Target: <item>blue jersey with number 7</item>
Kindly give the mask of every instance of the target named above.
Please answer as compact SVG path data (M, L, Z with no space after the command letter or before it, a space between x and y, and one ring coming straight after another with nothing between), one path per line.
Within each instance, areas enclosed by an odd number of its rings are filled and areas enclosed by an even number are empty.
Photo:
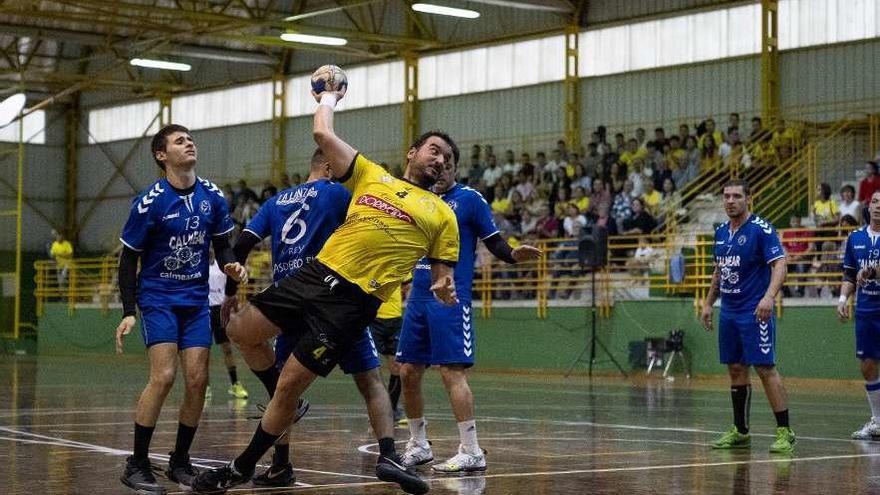
M323 179L285 189L266 201L244 229L261 238L271 236L273 282L294 274L301 268L312 261L336 228L343 223L352 194L340 184Z

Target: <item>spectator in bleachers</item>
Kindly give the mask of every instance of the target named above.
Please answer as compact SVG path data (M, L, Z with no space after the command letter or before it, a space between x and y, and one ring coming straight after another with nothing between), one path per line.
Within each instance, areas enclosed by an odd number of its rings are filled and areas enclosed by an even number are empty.
M596 178L593 182L592 192L589 197L589 207L591 213L596 214L601 206L609 210L613 199L611 192L610 192L606 183L602 178Z
M605 179L606 183L610 184L610 191L613 196L623 190L623 186L627 179L626 174L626 168L616 161L610 165L609 173Z
M645 181L642 174L644 165L644 160L635 160L629 168L628 180L632 182L633 186L633 195L636 197L640 197L644 192L644 183Z
M228 184L223 185L222 188L224 200L226 201L230 214L234 211L235 207L234 196L235 196L232 184Z
M786 254L786 262L789 273L802 274L809 272L810 262L810 256L807 254L810 249L810 241L800 239L808 239L814 236L814 233L801 228L801 217L795 214L790 217L790 228L782 231L782 245ZM799 296L804 296L804 286L795 285L791 287L783 287L783 292L786 297ZM798 279L801 277L793 277L792 278Z
M637 143L638 148L642 150L646 149L647 143L646 132L644 128L640 127L636 129L635 135L635 139Z
M570 158L569 153L571 152L567 148L565 140L559 139L556 146L555 150L559 152L559 155L562 160L567 162Z
M631 274L635 276L646 276L650 274L650 268L658 254L648 242L647 236L643 236L638 239L638 247L630 258L626 260L625 265Z
M554 176L556 175L556 171L560 169L564 170L567 165L567 163L562 157L558 149L553 149L551 156L552 159L546 164L545 170Z
M493 213L499 214L508 217L512 212L512 204L507 191L502 183L495 184L493 191L493 198L494 198L490 204Z
M812 208L813 218L816 227L832 227L838 225L840 217L836 202L831 197L832 192L830 185L823 182L818 186L817 191L818 196L814 203ZM836 234L832 231L823 231L819 230L816 235L823 236L833 236Z
M860 221L855 217L851 215L847 214L848 215L842 215L840 219L839 226L843 228L838 232L838 236L845 237L860 226Z
M714 141L714 146L716 150L724 140L724 136L720 131L716 129L715 119L709 118L704 121L705 131L699 138L698 142L698 146L701 150L706 148L709 141Z
M874 192L880 190L880 172L878 172L878 163L874 161L867 161L865 168L865 177L859 182L858 201L863 205L868 205Z
M462 180L465 184L473 188L478 188L482 185L480 183L483 177L484 171L480 161L479 155L471 155L471 162Z
M535 229L538 237L543 239L552 238L560 237L560 230L561 226L556 216L552 215L549 204L545 204L540 206Z
M471 154L471 158L476 157L479 162L480 159L482 150L480 144L473 144L472 147Z
M664 146L668 141L666 137L664 127L657 127L654 131L654 138L653 142L655 146L658 150L662 150Z
M590 203L590 199L587 194L586 189L582 187L572 187L572 196L570 202L572 204L576 207L581 214L585 214L589 211Z
M615 235L619 234L617 222L614 217L610 213L610 207L602 202L596 209L593 218L593 225L604 228L608 235Z
M583 163L586 175L593 176L597 175L602 163L602 157L598 150L598 143L589 143L587 146L587 152L583 159Z
M645 180L645 191L641 197L649 213L653 216L657 216L659 213L659 207L662 197L661 192L655 189L653 180Z
M739 113L733 112L729 114L728 119L728 126L729 128L734 127L739 128L739 125L740 117Z
M266 181L262 190L260 194L259 203L262 204L267 200L276 194L277 194L277 188L268 181Z
M508 217L515 226L519 224L523 210L526 210L526 203L522 195L515 189L511 190L509 195L510 207L510 212L508 213Z
M283 172L280 178L280 181L279 186L281 190L291 187L291 184L289 175L285 172Z
M570 179L574 178L575 169L577 165L582 165L580 161L580 157L578 153L573 152L569 154L569 159L565 167L566 176Z
M522 152L520 162L522 166L520 171L525 173L528 176L532 176L533 180L538 177L536 174L535 166L531 159L530 154L526 152Z
M571 196L567 187L561 186L556 189L556 200L554 203L554 213L560 220L565 216L565 212L568 211L568 205L571 201Z
M616 133L614 137L615 141L612 147L612 151L619 155L623 154L626 149L626 141L625 137L623 133Z
M631 205L632 201L636 196L633 195L633 183L628 178L624 183L622 191L616 194L612 203L611 214L615 219L617 224L622 226L624 221L632 217L632 212Z
M630 167L638 159L646 162L647 150L645 149L640 149L637 139L632 138L627 141L625 151L619 155L619 161Z
M723 160L727 158L732 151L733 147L735 143L739 142L739 131L737 127L729 127L726 137L723 143L719 146L718 151L719 155Z
M520 194L524 202L530 202L537 196L537 190L533 180L533 175L527 175L525 171L521 170L518 174L516 183L513 189Z
M636 197L631 202L632 216L622 222L622 234L644 234L653 231L656 226L656 220L646 209L645 203L642 198Z
M701 141L703 142L700 166L700 171L703 172L711 170L717 170L719 167L721 162L720 157L717 152L717 148L714 139L705 139Z
M674 181L679 188L683 187L698 176L700 170L701 154L697 146L696 138L692 136L688 136L685 142L685 147L683 150L683 155L679 161L679 167L673 173L673 177Z
M298 185L302 183L303 182L302 175L299 173L294 173L291 177L290 182L292 187L293 186Z
M528 237L536 237L538 234L537 230L539 217L532 214L528 208L524 208L520 214L519 233L523 238Z
M684 123L679 125L679 129L677 135L683 147L687 141L689 137L691 137L689 125Z
M840 189L839 193L841 198L838 207L839 213L842 218L848 215L857 220L862 218L862 206L860 202L855 200L855 190L853 186L846 184Z
M653 173L651 179L653 183L656 190L660 190L662 193L663 183L668 179L672 180L672 173L667 164L666 160L662 160L661 162L655 165Z
M833 273L839 270L840 264L839 246L833 241L825 241L820 243L816 243L820 246L819 254L815 257L809 272L816 274ZM824 282L829 282L816 286L808 287L805 294L809 297L817 297L826 299L837 297L838 280L827 277L814 277Z
M570 187L573 189L576 187L581 187L586 190L591 189L592 185L592 178L586 174L585 168L582 164L578 164L574 166L574 171L573 176L570 177L571 179Z
M505 151L505 160L502 169L503 173L509 174L515 177L519 172L522 166L521 164L515 161L515 156L513 150L509 149Z
M259 198L256 193L248 187L246 181L241 178L233 189L233 202L237 205L244 205L250 198L257 202Z
M653 171L657 170L661 164L665 163L665 157L662 152L662 149L658 148L655 143L652 141L647 144L645 151L645 161L648 168Z
M491 203L495 199L494 192L497 184L503 174L503 170L497 165L497 161L494 155L489 155L487 159L487 165L483 173L482 182L488 194L486 196L487 201Z
M749 142L758 141L762 139L762 135L766 133L763 127L763 123L761 118L756 116L751 119L751 130L749 136Z

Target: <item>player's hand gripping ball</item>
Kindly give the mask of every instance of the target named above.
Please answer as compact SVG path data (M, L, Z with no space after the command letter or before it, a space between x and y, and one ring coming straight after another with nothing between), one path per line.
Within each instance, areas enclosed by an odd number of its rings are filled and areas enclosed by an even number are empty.
M326 92L331 92L336 93L337 98L340 99L344 96L347 89L348 83L346 74L340 67L333 65L324 65L316 70L311 77L311 82L312 92L316 99L320 99L321 95Z

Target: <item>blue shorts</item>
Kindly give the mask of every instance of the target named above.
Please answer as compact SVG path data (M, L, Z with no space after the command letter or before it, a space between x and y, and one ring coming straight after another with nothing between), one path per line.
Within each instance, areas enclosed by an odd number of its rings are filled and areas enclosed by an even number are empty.
M146 348L159 343L176 343L179 350L194 347L210 348L212 343L212 335L209 306L206 304L202 306L157 306L141 308L141 329Z
M855 314L856 355L860 359L869 359L880 360L880 315L874 313L862 314Z
M775 332L775 317L771 316L770 321L760 324L753 313L749 312L735 313L722 311L719 320L719 348L720 360L722 364L732 364L761 365L770 366L775 365L775 349L776 345Z
M350 375L372 370L381 366L379 355L369 331L365 330L362 338L355 342L354 347L340 360L339 365L343 372ZM276 338L275 345L276 367L280 371L291 354L294 348L296 343L290 334L281 333Z
M447 306L437 301L408 301L406 307L396 359L398 362L431 365L459 364L468 367L473 366L475 359L475 339L470 302L461 302L453 306Z

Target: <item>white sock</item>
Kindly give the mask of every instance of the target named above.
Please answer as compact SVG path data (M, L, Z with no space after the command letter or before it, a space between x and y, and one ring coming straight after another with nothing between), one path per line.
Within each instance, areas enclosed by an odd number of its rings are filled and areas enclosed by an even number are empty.
M463 451L467 453L476 454L481 453L478 443L475 422L475 420L470 420L457 423L460 435L460 441Z
M411 439L420 445L426 445L428 442L426 432L426 422L423 416L419 418L409 418L409 426L411 434Z
M877 423L880 423L880 379L870 382L866 382L865 386L868 400L871 410L873 420Z

